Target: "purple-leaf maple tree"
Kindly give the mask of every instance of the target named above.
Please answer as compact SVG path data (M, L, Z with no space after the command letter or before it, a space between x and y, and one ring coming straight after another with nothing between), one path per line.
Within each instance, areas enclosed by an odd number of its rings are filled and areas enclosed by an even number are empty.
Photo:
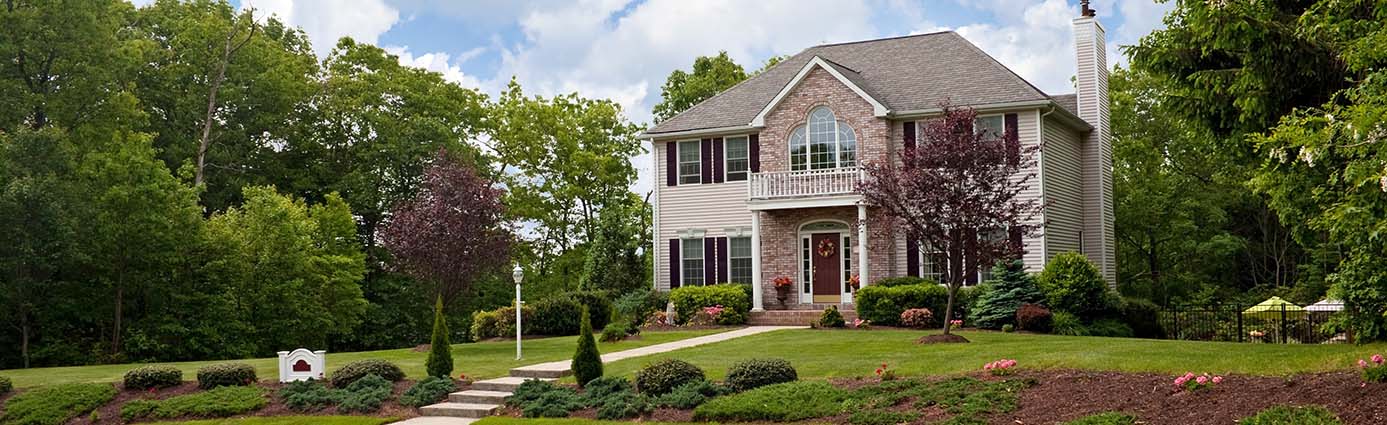
M441 152L425 171L421 188L415 197L396 206L382 234L382 243L394 257L393 266L398 270L422 282L433 285L437 296L442 296L444 303L450 303L466 291L476 279L502 269L508 263L513 237L504 225L505 208L501 200L503 192L490 181L480 176L470 167L450 159L445 152Z
M987 267L1002 259L1017 258L1023 253L1019 239L1035 230L1028 223L1043 208L1038 199L1021 197L1035 175L1035 158L1040 146L1021 146L1013 127L1001 135L975 129L976 110L942 104L942 116L920 122L915 144L902 150L899 161L872 162L863 165L866 175L857 188L869 205L878 210L882 221L903 227L909 237L914 238L926 252L941 252L948 260L949 268L945 278L949 297L944 314L944 335L951 332L956 294L966 280L965 272L974 272L979 265Z

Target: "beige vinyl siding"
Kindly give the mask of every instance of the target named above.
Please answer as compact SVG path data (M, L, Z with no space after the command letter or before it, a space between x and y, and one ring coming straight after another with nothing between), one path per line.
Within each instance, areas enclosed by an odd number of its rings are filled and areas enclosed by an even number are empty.
M655 282L658 289L668 290L670 286L669 275L669 240L679 238L682 231L702 230L705 238L736 236L728 234L728 229L747 231L743 236L750 236L751 214L746 206L747 192L747 181L703 184L683 184L673 187L667 186L665 156L666 142L655 142L654 147L656 160L654 166L658 195L658 228L655 232L658 240L654 243L656 254ZM705 257L711 259L715 254L707 253Z
M1037 124L1038 109L1025 109L999 112L988 112L980 115L993 115L1011 113L1017 114L1018 139L1025 147L1032 147L1041 142ZM1028 271L1037 272L1044 266L1044 252L1045 238L1044 229L1041 229L1023 239L1023 247L1026 252L1023 259ZM1042 177L1038 167L1042 161L1038 160L1034 168L1020 172L1017 177L1029 173L1038 173L1027 182L1027 190L1021 193L1021 199L1036 199L1042 196ZM905 237L899 237L895 245L896 255L892 276L903 276L908 274ZM903 122L894 122L892 126L891 136L892 146L903 147ZM1039 214L1028 223L1038 227L1044 223L1045 214Z
M1047 222L1044 229L1045 241L1046 261L1063 252L1077 252L1080 248L1079 236L1084 226L1083 210L1084 206L1083 193L1081 149L1078 132L1052 119L1043 120L1045 148L1043 162L1043 169L1046 206L1045 214Z
M1112 156L1109 124L1110 120L1108 92L1108 70L1106 60L1105 29L1094 20L1086 21L1075 20L1075 37L1077 56L1076 80L1078 115L1096 128L1083 136L1082 147L1084 210L1084 248L1088 256L1098 267L1110 285L1116 285L1114 221L1112 185Z

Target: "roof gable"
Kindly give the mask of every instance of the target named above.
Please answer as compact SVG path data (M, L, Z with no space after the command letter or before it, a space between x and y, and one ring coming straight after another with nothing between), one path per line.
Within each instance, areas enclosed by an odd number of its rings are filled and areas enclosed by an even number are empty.
M837 64L825 60L818 56L814 56L801 67L799 71L752 119L749 125L755 127L764 127L765 116L769 113L804 80L814 68L822 68L863 99L872 105L874 116L883 117L889 113L889 109L883 104L858 84L863 80L857 72ZM857 78L849 78L850 75Z

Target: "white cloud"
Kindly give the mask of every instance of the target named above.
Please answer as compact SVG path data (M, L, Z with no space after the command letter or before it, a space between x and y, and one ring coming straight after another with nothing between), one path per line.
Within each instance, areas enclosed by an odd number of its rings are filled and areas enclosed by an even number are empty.
M451 55L443 52L434 52L422 54L417 56L408 50L408 46L385 46L384 50L399 57L400 64L424 69L442 74L444 79L469 88L482 88L482 83L478 78L463 72L460 65L482 53L486 48L478 47L462 53L456 60L451 60Z
M292 25L302 27L307 33L315 51L320 56L326 56L341 37L349 36L358 42L373 44L377 44L380 35L386 32L399 21L399 11L388 5L382 0L355 0L348 2L333 0L243 0L242 8L254 8L258 15L265 16L273 15Z

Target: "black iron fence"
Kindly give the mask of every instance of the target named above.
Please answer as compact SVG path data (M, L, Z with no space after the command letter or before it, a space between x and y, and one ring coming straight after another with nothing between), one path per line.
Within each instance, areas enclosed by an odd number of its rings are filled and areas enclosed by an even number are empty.
M1158 316L1158 321L1169 339L1263 343L1353 343L1353 330L1337 325L1343 321L1335 320L1336 316L1347 312L1342 304L1316 304L1306 308L1290 305L1261 306L1230 304L1217 304L1204 306L1172 306L1162 309Z

